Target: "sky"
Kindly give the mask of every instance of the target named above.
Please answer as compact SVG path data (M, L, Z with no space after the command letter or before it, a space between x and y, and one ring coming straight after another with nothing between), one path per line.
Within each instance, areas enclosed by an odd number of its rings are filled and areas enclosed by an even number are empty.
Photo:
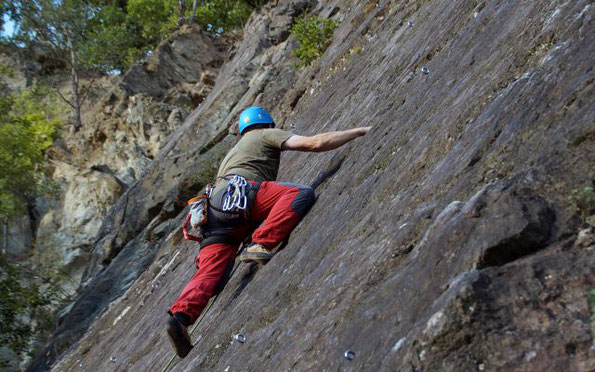
M5 14L3 17L3 27L0 33L2 37L8 36L12 36L14 29L15 23Z

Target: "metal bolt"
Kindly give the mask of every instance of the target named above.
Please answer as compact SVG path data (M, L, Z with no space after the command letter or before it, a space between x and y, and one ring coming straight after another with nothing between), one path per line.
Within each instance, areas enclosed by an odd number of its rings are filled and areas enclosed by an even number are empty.
M413 27L414 23L413 21L408 21L407 23L409 27Z
M405 342L406 338L404 337L400 339L396 343L391 350L393 352L398 352L403 346Z
M239 333L235 335L235 338L238 342L243 343L246 341L246 337L241 333Z
M346 350L344 354L344 357L349 360L353 360L355 357L355 352L351 350Z
M430 72L430 71L427 67L423 66L421 69L422 73L425 74L429 74Z
M112 363L116 363L117 362L117 358L115 357L111 357L110 360Z

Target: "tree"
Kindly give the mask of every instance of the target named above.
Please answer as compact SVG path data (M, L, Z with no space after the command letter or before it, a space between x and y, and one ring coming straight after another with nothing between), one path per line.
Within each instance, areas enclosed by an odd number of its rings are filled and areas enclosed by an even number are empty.
M193 0L192 7L188 9L186 0L129 0L127 4L127 13L134 17L136 23L142 27L144 37L152 39L161 39L183 24L187 17L190 24L197 23L212 33L220 33L243 26L253 10L264 4L267 0Z
M18 27L11 41L18 46L27 47L43 48L45 52L65 61L69 69L72 95L68 98L62 95L62 99L74 110L74 130L78 131L82 126L81 107L91 88L94 79L98 76L128 67L138 55L130 56L132 50L136 52L154 41L149 42L143 41L138 28L124 11L128 4L116 1L66 0L46 1L16 0L12 2L4 12L9 15ZM92 76L91 82L82 90L80 77L82 73Z
M94 17L94 9L92 5L84 0L40 1L12 1L9 10L12 19L18 24L18 28L12 40L18 45L42 47L47 52L62 58L69 65L72 95L70 99L62 97L74 110L74 128L76 132L82 126L81 117L81 108L84 98L80 90L80 73L86 66L82 65L83 60L80 55L83 46L89 39L90 26Z
M58 107L48 88L37 85L32 88L19 93L8 94L0 98L0 222L6 224L10 218L25 210L27 203L47 189L49 185L45 173L44 153L52 144L55 138L57 129L60 124L56 119Z
M85 68L103 73L121 72L130 67L135 62L145 57L147 52L154 48L160 37L150 40L144 37L141 27L127 10L127 4L122 4L118 2L110 2L106 4L101 4L96 7L95 18L94 22L90 25L89 38L80 45L80 56L82 64Z
M177 27L178 17L176 5L178 0L129 0L126 9L131 21L140 27L142 38L152 45L156 45L162 39L171 33Z
M196 14L198 0L193 0L193 3L190 17L189 22L191 24L195 23L194 22L194 18Z
M42 344L56 326L55 309L70 300L72 296L61 288L60 283L65 279L72 280L58 268L56 255L48 252L43 254L37 253L29 260L15 264L13 259L0 255L0 344L10 349L21 358L26 353L30 355L35 354L35 348ZM9 363L0 356L0 371L9 368Z
M184 17L186 10L186 1L184 0L179 0L178 13L178 27L181 27L185 22L185 15Z
M185 0L14 0L9 2L2 2L0 6L0 20L7 16L16 24L15 32L10 41L21 48L29 47L42 48L48 53L65 62L68 66L71 89L72 93L70 97L61 97L72 107L74 114L74 131L79 130L82 126L81 107L92 85L88 84L84 90L81 86L81 74L94 77L128 68L136 61L142 58L163 39L186 22L188 16L190 23L196 22L208 31L219 34L242 26L255 8L263 4L266 0L200 0L193 0L192 10L188 8Z
M44 153L53 143L59 123L56 119L60 108L59 101L50 88L39 84L20 92L10 93L6 87L0 84L0 223L6 226L8 220L19 214L29 206L34 198L44 192L50 184L45 173ZM68 294L64 293L59 285L64 275L57 268L57 261L51 252L37 253L39 257L16 264L14 256L9 258L0 253L0 343L20 356L31 349L32 342L53 329L55 304L68 300ZM3 354L0 358L0 370L11 367ZM11 69L0 65L0 75L11 75Z
M197 23L202 26L208 31L220 34L243 26L251 14L254 9L256 9L267 1L261 0L254 0L250 1L240 0L231 1L227 0L201 0L201 6L197 5L195 0L193 6L191 17L191 24L196 19Z

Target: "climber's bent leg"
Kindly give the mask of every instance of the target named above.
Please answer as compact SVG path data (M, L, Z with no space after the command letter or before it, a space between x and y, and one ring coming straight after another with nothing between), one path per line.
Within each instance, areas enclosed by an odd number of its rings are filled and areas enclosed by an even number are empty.
M219 243L206 246L201 249L198 256L198 269L171 307L169 312L177 319L182 319L181 323L186 326L193 324L202 312L208 303L209 299L220 290L221 283L229 273L230 269L233 265L237 249L237 246L230 244ZM182 321L187 317L187 322Z
M261 182L260 187L251 210L251 219L263 222L252 234L252 240L255 245L248 248L241 257L241 261L265 260L269 259L273 256L268 252L286 240L301 218L309 209L315 201L315 195L313 189L307 186L284 183L270 182Z

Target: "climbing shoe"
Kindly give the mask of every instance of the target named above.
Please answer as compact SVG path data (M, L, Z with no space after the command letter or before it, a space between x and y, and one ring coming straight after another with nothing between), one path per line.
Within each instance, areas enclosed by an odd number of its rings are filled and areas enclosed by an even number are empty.
M183 325L174 317L170 317L167 321L166 330L171 343L177 354L180 358L183 358L188 355L188 354L193 347L190 337L187 330L187 327Z
M239 259L242 262L256 262L260 264L264 264L270 260L274 256L275 255L259 244L253 244L247 248L240 254Z

